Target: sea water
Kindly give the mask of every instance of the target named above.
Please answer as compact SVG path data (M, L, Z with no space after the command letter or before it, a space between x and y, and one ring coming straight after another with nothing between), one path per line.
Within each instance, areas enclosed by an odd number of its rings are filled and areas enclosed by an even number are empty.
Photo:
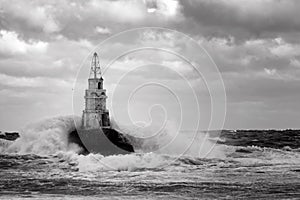
M198 133L197 137L191 137L190 131L185 131L174 137L169 129L157 137L143 137L143 140L132 140L133 144L138 151L127 155L121 155L103 156L99 154L81 155L79 146L68 142L68 134L75 128L72 116L53 118L30 124L20 132L21 137L14 141L0 140L0 199L17 199L21 198L34 199L167 199L214 199L218 198L225 199L296 199L300 197L300 149L297 145L299 140L298 132L291 136L290 143L285 142L285 146L280 145L280 137L285 138L284 130L277 138L278 144L264 144L259 134L245 135L236 135L234 144L229 134L205 137L202 133ZM126 133L136 137L145 133L127 127L123 129ZM250 145L244 141L258 141L259 146ZM172 139L170 146L165 144ZM226 143L226 139L232 143Z

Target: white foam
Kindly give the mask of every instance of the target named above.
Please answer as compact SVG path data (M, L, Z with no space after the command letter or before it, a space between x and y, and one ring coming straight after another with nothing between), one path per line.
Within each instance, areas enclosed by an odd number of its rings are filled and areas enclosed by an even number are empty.
M104 156L97 154L90 154L86 156L80 155L76 157L78 163L78 167L80 172L97 171L134 171L140 169L156 169L163 166L167 165L171 161L167 159L162 155L151 153L139 154L131 153L133 154L121 155L113 155L104 157Z
M78 151L79 147L74 144L69 145L68 140L68 134L70 131L75 129L74 121L73 116L68 116L62 117L56 117L42 120L38 122L32 123L28 125L20 131L20 137L14 142L5 149L6 153L34 154L41 155L47 155L54 154L61 151ZM80 118L76 117L74 119L80 121Z

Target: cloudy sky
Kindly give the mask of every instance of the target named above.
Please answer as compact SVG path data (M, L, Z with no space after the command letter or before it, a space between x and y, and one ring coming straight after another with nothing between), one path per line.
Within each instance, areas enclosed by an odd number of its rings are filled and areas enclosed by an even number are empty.
M126 0L50 1L26 1L0 0L0 130L17 130L29 122L52 116L73 114L72 96L76 88L75 109L83 110L83 96L89 65L84 61L94 50L101 51L100 56L103 67L120 53L143 46L167 47L187 57L198 66L198 70L206 71L205 66L214 66L206 59L203 51L198 51L181 33L192 38L194 43L204 47L215 63L224 83L227 98L226 105L227 110L224 128L234 129L239 128L300 128L300 0L162 0L156 1ZM158 102L170 110L176 110L178 103L171 95L173 91L179 96L185 112L184 118L190 121L197 117L194 106L198 103L192 100L192 93L189 89L190 82L200 101L200 111L205 118L209 118L210 104L206 99L209 95L204 92L205 85L186 62L170 53L150 49L131 53L118 59L104 76L109 98L108 107L114 110L113 118L122 115L122 99L139 86L149 81L172 87L172 92L164 96L160 88L152 86L139 95L130 107L136 118L149 111L145 108ZM99 45L102 41L123 31L143 27L162 27L179 31L139 31L111 40L103 46ZM222 102L222 97L218 98L219 81L214 68L208 77L212 77L208 87L216 92L216 97ZM87 70L82 70L78 78L77 74L82 67ZM77 86L74 88L74 80L79 80ZM156 115L154 108L153 116L158 119L160 115ZM217 111L224 111L216 106ZM188 81L181 77L182 73ZM135 69L138 65L144 67ZM186 128L190 125L185 123Z

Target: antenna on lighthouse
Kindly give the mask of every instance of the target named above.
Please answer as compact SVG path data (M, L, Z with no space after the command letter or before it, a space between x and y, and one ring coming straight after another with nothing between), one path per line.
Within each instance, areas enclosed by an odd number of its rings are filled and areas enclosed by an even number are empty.
M101 70L98 56L96 52L93 55L92 61L91 63L91 67L90 78L93 73L94 78L96 79L99 76L96 75L99 75L100 78L101 76Z

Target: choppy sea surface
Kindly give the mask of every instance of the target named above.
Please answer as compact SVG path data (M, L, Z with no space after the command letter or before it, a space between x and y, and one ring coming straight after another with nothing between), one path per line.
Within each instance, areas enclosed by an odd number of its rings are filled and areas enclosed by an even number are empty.
M220 134L215 132L207 134L199 133L193 138L188 130L174 136L168 129L158 137L145 137L133 145L137 148L139 152L126 155L103 156L99 154L81 155L79 147L68 141L68 135L74 128L74 123L72 117L57 117L29 125L20 132L21 136L15 141L0 140L0 199L18 199L22 198L33 199L300 199L300 131L295 130L275 131L224 131ZM139 133L137 129L131 131L136 137ZM126 133L131 134L127 127ZM173 139L171 143L165 143Z

